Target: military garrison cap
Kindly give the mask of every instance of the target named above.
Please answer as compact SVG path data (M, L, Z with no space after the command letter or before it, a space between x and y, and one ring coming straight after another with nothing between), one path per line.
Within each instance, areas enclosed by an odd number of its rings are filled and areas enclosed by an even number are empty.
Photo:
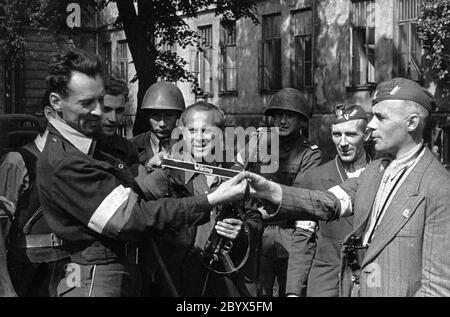
M333 124L337 124L353 120L361 119L365 119L368 120L367 114L361 106L353 104L354 105L343 104L339 104L341 105L336 106L335 113L335 119L333 123Z
M424 88L417 83L411 80L403 78L395 78L378 84L377 88L373 96L372 101L372 107L379 102L386 100L408 100L413 101L421 105L429 112L433 112L436 106L433 95Z

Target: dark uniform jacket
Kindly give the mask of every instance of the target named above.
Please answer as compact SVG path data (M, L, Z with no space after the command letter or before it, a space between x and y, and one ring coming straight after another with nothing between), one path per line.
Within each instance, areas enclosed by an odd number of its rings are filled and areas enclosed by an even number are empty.
M196 297L201 296L207 271L200 261L200 249L204 245L196 246L195 241L206 241L214 225L216 209L211 209L212 214L210 222L200 226L169 230L165 232L159 242L160 250L176 288L181 296ZM250 253L249 258L243 268L231 279L211 272L204 296L256 296L257 250L263 229L262 224L262 217L255 207L248 203L242 220L247 223L250 235ZM176 170L158 169L152 173L155 186L148 188L146 195L150 199L164 196L177 197L187 197L198 195L194 188L194 179L205 176L200 174ZM241 233L235 241L233 251L235 256L236 266L242 260L247 249L248 243L247 236ZM209 189L204 178L203 187L206 192L214 189Z
M278 295L284 296L285 293L298 293L291 290L294 288L298 289L297 281L287 276L287 268L290 260L294 255L293 250L301 250L303 264L300 270L305 270L305 275L307 275L313 255L315 245L311 243L314 234L306 230L296 228L294 221L288 221L284 218L275 216L263 220L266 227L264 232L261 253L261 284L264 295L272 295L273 281L270 277L275 272L280 286L278 290ZM295 179L302 179L305 173L309 170L319 165L321 161L321 152L317 146L299 134L293 134L284 138L280 138L279 151L279 167L277 171L272 173L259 173L267 178L284 185L292 186ZM297 295L302 295L307 292L305 288ZM282 265L275 263L275 258L278 263L282 259ZM296 245L292 244L296 239Z
M129 140L117 134L107 137L105 136L101 136L96 139L97 143L96 145L100 150L109 154L121 160L130 168L134 175L137 175L137 172L139 161L138 153L136 148L133 143Z
M352 217L346 217L330 222L320 221L316 241L316 249L309 276L303 276L304 270L298 270L298 266L294 263L290 264L288 269L292 271L292 276L298 279L307 279L307 296L315 296L335 297L339 296L339 278L340 256L341 244L344 239L352 229ZM338 156L333 160L306 173L304 177L294 184L294 186L315 190L326 190L340 184L347 179L347 175Z
M321 161L321 153L318 147L313 143L301 135L299 134L293 134L285 138L280 138L279 155L279 169L273 173L260 173L265 177L278 183L285 185L291 186L296 178L301 178L306 171L312 167L318 166Z
M116 261L126 253L125 242L140 239L152 232L164 230L169 227L178 228L187 225L198 225L208 220L211 207L205 195L178 199L164 199L146 202L139 197L140 187L124 163L116 158L95 148L93 143L87 155L74 145L51 124L49 124L49 136L37 168L37 175L40 200L45 211L44 215L51 229L66 242L63 247L70 252L73 263L92 264L110 263ZM70 129L67 125L59 123L61 129ZM137 181L145 182L145 178Z

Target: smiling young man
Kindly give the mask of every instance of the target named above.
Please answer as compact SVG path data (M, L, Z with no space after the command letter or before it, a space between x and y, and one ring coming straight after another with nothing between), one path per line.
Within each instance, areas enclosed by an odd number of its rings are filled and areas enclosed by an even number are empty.
M83 297L100 296L137 296L142 282L136 262L135 242L167 229L201 224L208 220L210 210L213 206L227 201L231 198L240 199L245 188L245 181L238 191L227 188L235 179L225 182L213 193L178 199L163 199L156 201L146 201L139 195L145 179L135 179L123 161L97 148L94 137L100 128L105 91L102 78L102 63L95 55L79 49L72 49L58 53L52 57L47 83L50 94L49 100L56 116L49 119L47 141L37 165L37 183L41 205L50 228L61 240L61 249L67 252L70 258L65 277L58 285L58 295Z
M216 222L217 212L227 213L230 206L221 206L211 209L211 220L204 225L165 232L163 238L160 242L160 249L175 286L181 296L194 297L205 296L209 297L238 296L256 296L256 252L262 232L262 219L260 213L251 205L247 204L243 215L234 214L227 216ZM224 123L224 114L219 108L212 104L204 102L197 102L187 108L181 117L185 149L179 158L176 153L172 153L172 157L189 162L198 162L219 167L222 163L214 160L214 152L223 147L217 147L218 143L224 141L216 139L221 135ZM156 198L168 195L172 197L186 197L215 191L217 187L223 180L215 176L201 174L194 171L185 171L165 169L155 171L151 174L155 179L156 189L152 193L159 192L152 196ZM202 256L206 241L214 228L219 236L231 240L234 246L231 252L237 262L242 260L248 247L250 253L247 261L242 269L228 276L220 275L212 272L208 275L207 262ZM244 234L245 227L244 222L248 225L248 233ZM250 245L246 242L250 234Z
M311 240L309 246L296 241L298 236L294 236L294 242L290 252L288 272L287 294L296 296L329 297L337 297L339 293L339 273L341 242L352 231L352 217L347 217L343 219L331 222L319 221L315 240ZM364 150L364 140L368 121L367 116L363 108L357 105L340 105L336 107L334 120L331 127L332 140L337 150L337 155L333 160L309 171L303 177L296 180L293 186L316 190L326 190L342 183L349 178L358 177L370 161Z
M121 160L129 167L130 167L134 175L137 175L139 161L137 151L133 143L118 134L117 129L122 123L127 104L129 91L126 82L113 78L108 78L105 82L105 93L103 101L103 109L100 123L101 125L97 138L97 147L106 153L108 153Z
M433 111L435 104L431 94L415 82L402 78L394 78L378 85L372 100L373 117L368 125L373 137L376 151L390 154L391 159L379 159L369 164L359 178L352 178L326 191L313 191L301 188L288 187L271 182L256 174L246 173L251 182L253 196L267 200L279 207L272 210L281 216L294 217L310 217L323 220L330 220L354 214L353 229L344 241L340 273L340 296L450 296L450 194L450 175L424 144L423 134L427 119Z
M301 134L301 130L308 126L309 115L307 99L303 93L293 88L284 88L276 93L272 98L264 115L272 117L272 126L279 129L279 148L271 151L278 150L279 162L277 171L270 173L261 173L261 175L281 184L292 186L296 178L301 178L310 169L319 165L321 161L321 153L318 147ZM278 296L283 297L285 293L289 251L292 245L293 235L299 235L304 240L310 240L314 231L313 223L309 224L305 222L300 227L296 227L294 221L289 221L276 217L265 217L264 224L264 231L261 252L260 274L261 290L261 296L273 297L274 291L275 279L278 284Z

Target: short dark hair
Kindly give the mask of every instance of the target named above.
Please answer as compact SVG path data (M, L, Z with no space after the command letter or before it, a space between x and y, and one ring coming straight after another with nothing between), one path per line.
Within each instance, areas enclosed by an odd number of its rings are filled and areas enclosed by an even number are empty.
M67 87L72 75L72 71L77 71L92 77L102 73L102 63L99 57L84 50L72 48L71 49L60 51L51 57L51 60L49 64L49 72L46 80L49 93L56 92L65 98L67 95Z
M187 116L192 112L197 111L202 111L207 112L211 111L214 112L215 116L215 122L217 127L222 128L224 127L225 121L225 116L224 112L214 105L213 104L202 101L200 101L186 108L186 110L182 113L181 117L181 121L184 126L186 123Z
M124 95L126 101L128 98L129 90L126 82L115 78L114 77L110 77L105 80L105 93L113 96L117 96Z

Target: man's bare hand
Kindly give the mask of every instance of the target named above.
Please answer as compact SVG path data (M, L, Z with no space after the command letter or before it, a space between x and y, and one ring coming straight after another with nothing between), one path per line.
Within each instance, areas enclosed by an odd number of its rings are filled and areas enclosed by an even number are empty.
M238 219L231 218L227 218L222 221L218 221L216 224L215 228L218 234L226 238L233 240L235 240L238 236L242 228L243 222L242 220Z
M243 199L247 185L247 181L245 178L244 173L240 173L234 177L224 182L213 192L207 195L208 200L211 205L217 205L226 203L231 201L235 201Z
M271 181L270 181L263 177L257 174L250 172L244 172L245 177L248 179L250 186L250 195L255 198L264 199L274 204L279 205L282 199L282 189L280 185Z
M168 158L169 158L169 153L165 151L162 151L156 154L150 159L148 161L146 164L146 166L147 170L156 168L161 166L162 162L163 159Z

